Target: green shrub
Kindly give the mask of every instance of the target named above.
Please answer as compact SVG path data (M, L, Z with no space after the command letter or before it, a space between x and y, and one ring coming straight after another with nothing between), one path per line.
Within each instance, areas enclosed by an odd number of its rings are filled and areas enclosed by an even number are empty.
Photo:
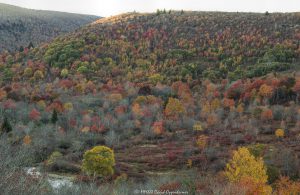
M206 78L212 81L218 80L218 79L222 78L222 74L219 70L215 70L210 68L207 69L202 72L202 77Z
M69 72L68 73L68 69L62 69L61 72L61 77L65 77L64 78L68 76Z
M151 75L149 78L150 82L154 84L156 84L158 82L162 82L164 78L163 77L163 76L157 73L158 74Z
M247 147L247 148L253 156L257 157L255 158L262 157L264 154L264 152L266 148L266 145L262 144L256 144L252 145Z
M85 66L80 66L77 70L77 72L81 73L85 74L83 73L88 73L89 71L87 67Z
M22 74L26 77L31 77L33 75L33 71L32 68L28 67L24 70L24 74Z
M34 76L33 76L35 80L39 80L44 78L44 75L42 71L41 70L37 70L36 72L35 70Z
M78 48L82 47L84 42L82 40L70 41L66 43L62 43L58 38L57 40L50 44L47 50L44 55L45 62L51 66L63 68L71 64L77 59L80 57L80 52Z
M264 56L261 60L263 62L292 62L294 57L295 57L295 54L293 50L289 48L287 48L281 45L276 45L274 48L270 49L266 52Z
M277 72L284 71L288 70L292 68L292 65L287 63L273 62L270 62L266 63L262 63L254 65L249 67L247 71L245 71L245 76L249 78L262 76L272 72L274 71Z
M10 68L5 68L3 72L3 80L11 80L13 76L13 74L14 74Z
M47 165L50 165L54 164L57 160L61 159L63 156L60 152L56 151L54 151L50 156L48 160L47 161Z
M271 183L275 182L279 177L280 175L280 171L277 167L273 166L269 165L271 166L267 166L267 172L268 178L268 182Z
M167 58L171 58L181 60L185 60L190 58L194 56L195 56L195 51L191 51L182 49L172 49L172 51L171 49L167 55Z
M109 176L113 174L114 172L113 168L115 164L115 161L114 154L113 150L105 146L96 146L90 150L86 151L83 157L82 171L88 174L88 175L101 176Z

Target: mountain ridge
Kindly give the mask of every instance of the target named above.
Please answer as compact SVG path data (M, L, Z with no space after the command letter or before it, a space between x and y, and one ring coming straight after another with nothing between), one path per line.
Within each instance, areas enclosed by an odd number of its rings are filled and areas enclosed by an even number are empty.
M24 8L7 4L0 3L0 51L6 50L10 51L14 51L23 48L28 47L31 42L36 46L43 42L49 41L53 38L64 33L73 31L78 28L87 24L99 18L98 16L87 15L52 11L36 10Z
M39 52L39 59L49 59L45 64L51 64L55 67L71 69L75 73L79 68L88 69L93 66L95 70L90 69L96 75L101 72L111 73L114 68L123 69L125 74L134 73L128 69L144 72L143 75L160 74L165 78L176 79L178 71L181 78L203 76L211 78L209 79L232 77L233 80L239 79L240 70L246 69L250 72L246 77L262 76L278 68L278 63L284 63L293 64L299 60L298 54L299 44L297 40L300 30L299 24L300 20L299 12L286 14L280 13L272 14L242 13L207 12L175 12L167 13L159 12L150 14L128 13L101 19L96 21L89 25L65 36L60 36ZM63 45L73 47L76 42L79 56L68 62L59 59L48 51L53 49L63 53ZM256 74L262 66L271 67L267 72ZM284 59L275 59L274 55L280 55L280 52L286 52ZM273 62L272 67L267 65L268 62ZM151 73L147 72L147 68L152 69ZM278 51L273 51L276 45ZM289 65L283 67L290 69Z

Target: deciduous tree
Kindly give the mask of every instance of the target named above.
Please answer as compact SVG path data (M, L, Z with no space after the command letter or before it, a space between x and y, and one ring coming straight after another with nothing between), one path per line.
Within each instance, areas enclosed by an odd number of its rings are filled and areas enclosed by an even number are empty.
M229 180L229 181L234 182L238 182L242 180L243 178L248 177L252 178L254 182L262 183L266 183L268 178L266 170L266 168L262 159L263 158L257 158L257 159L252 155L251 154L247 148L243 147L242 147L235 151L234 150L233 156L229 163L226 165L226 169L225 174Z
M181 102L178 99L174 98L170 98L169 97L168 102L165 109L165 115L168 117L175 117L185 113L186 111L184 107Z
M105 177L105 176L109 176L113 174L114 172L115 161L114 152L113 150L105 146L97 146L93 148L92 149L85 152L83 157L82 170L83 171L89 175Z

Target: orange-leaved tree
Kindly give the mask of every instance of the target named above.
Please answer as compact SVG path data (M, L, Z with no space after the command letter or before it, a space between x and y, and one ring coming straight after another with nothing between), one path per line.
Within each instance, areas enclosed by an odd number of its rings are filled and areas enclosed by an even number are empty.
M280 177L275 183L275 187L276 189L274 194L279 195L293 195L300 194L300 182L291 181L288 177Z

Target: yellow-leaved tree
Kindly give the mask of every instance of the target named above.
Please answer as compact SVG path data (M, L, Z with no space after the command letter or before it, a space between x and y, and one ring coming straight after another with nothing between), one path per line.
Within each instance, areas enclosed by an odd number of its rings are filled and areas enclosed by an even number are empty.
M247 189L248 192L253 192L264 195L268 195L272 193L272 189L267 183L268 178L267 171L262 158L255 158L246 147L240 147L236 152L235 150L233 156L230 161L226 166L225 174L230 182L237 183L243 185L251 183L251 187Z
M97 176L101 176L101 177L113 175L114 171L113 167L115 166L115 162L114 151L111 149L105 146L96 146L90 150L86 151L83 157L83 159L82 170L89 175Z
M174 98L170 98L169 97L168 102L165 109L165 115L168 117L175 117L181 114L184 114L186 111L184 107L180 101L178 99Z

